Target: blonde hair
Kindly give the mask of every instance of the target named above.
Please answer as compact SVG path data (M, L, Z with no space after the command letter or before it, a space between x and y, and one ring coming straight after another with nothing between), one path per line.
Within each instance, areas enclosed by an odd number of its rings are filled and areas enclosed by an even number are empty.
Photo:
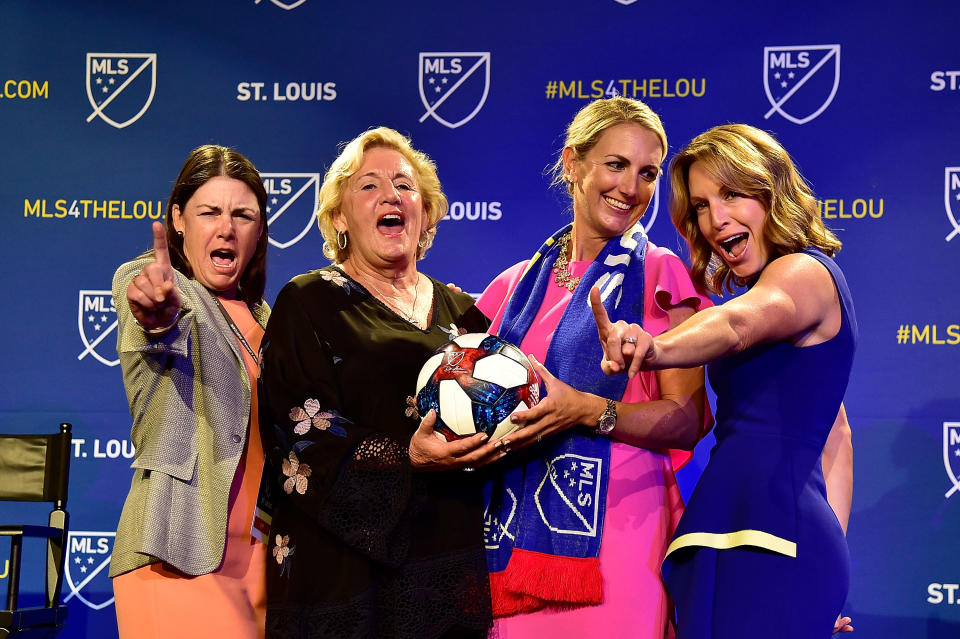
M691 205L688 180L690 166L695 162L700 162L710 177L727 188L761 201L766 213L763 229L763 237L773 248L770 260L814 246L832 257L843 243L823 224L815 197L784 148L767 132L745 124L730 124L716 127L696 137L672 159L670 167L672 194L670 209L674 225L690 246L692 281L716 293L747 283L734 275L728 265L716 256L700 230L696 212Z
M319 200L316 213L318 225L324 240L323 251L325 256L340 264L349 256L349 242L346 248L340 248L337 241L337 231L333 223L333 217L340 209L346 182L362 165L364 153L371 148L380 147L392 149L402 154L413 167L424 210L427 214L427 228L423 233L427 238L418 243L417 260L422 259L435 237L437 223L447 214L448 202L442 190L434 162L424 153L414 149L409 138L391 128L377 127L366 131L344 145L342 150L326 173L319 194Z
M639 100L622 97L599 99L589 103L578 112L568 126L563 148L572 148L575 160L581 161L598 142L604 131L616 125L631 122L636 123L656 134L661 142L661 162L665 159L668 147L666 134L659 116L648 106ZM556 186L565 182L562 149L551 171L553 177L551 186ZM567 191L573 195L573 184L567 183Z

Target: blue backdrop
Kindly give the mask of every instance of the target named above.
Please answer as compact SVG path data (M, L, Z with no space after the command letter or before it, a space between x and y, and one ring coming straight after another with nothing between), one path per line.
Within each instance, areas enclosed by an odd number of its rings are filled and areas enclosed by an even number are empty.
M956 385L960 319L955 272L960 248L960 88L959 3L953 2L796 3L639 2L623 0L438 3L323 2L319 0L251 0L147 3L8 0L0 5L0 132L3 144L0 201L8 305L0 345L6 359L0 414L4 430L53 430L61 420L74 423L70 557L64 595L71 607L68 637L108 637L117 633L106 566L131 469L130 424L115 349L115 313L108 291L115 267L150 246L149 221L160 217L173 179L190 149L211 142L234 146L258 164L271 195L268 302L291 276L325 264L311 216L321 175L337 153L337 144L376 124L398 128L435 159L452 207L422 270L477 293L502 269L527 256L570 216L565 194L549 190L544 171L561 147L563 127L588 99L618 93L646 100L663 118L673 152L700 131L722 122L746 122L773 131L792 153L820 199L825 220L845 244L839 256L855 297L863 334L846 403L855 436L855 493L849 533L854 577L846 609L861 637L957 637L960 626L960 564L956 541L960 520L960 399ZM668 215L665 183L647 215L654 242L681 250ZM711 443L704 442L680 478L687 493L695 482ZM758 635L777 636L774 619Z

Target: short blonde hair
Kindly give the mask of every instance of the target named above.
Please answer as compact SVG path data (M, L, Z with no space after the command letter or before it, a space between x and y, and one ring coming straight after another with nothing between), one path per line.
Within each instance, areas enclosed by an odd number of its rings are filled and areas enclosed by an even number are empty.
M814 246L832 257L843 244L823 223L815 197L784 148L767 132L745 124L730 124L716 127L696 137L673 158L670 166L672 193L670 210L673 223L690 247L691 275L694 282L716 293L746 284L741 278L736 277L725 262L714 255L712 249L700 230L696 212L691 205L688 180L690 165L700 161L711 177L727 188L759 200L767 213L764 220L763 235L773 248L770 260Z
M326 173L320 191L316 215L319 228L324 239L323 251L325 256L337 263L341 263L349 256L349 245L341 250L337 241L337 231L333 223L333 217L340 209L346 182L362 165L365 151L375 147L382 147L395 150L403 155L413 167L424 210L427 214L426 239L418 244L417 259L422 259L435 237L437 223L447 214L448 202L437 175L435 163L424 153L414 149L409 138L391 128L377 127L366 131L344 145L342 150Z
M573 150L574 158L580 162L598 142L600 137L608 128L625 123L636 123L658 135L661 146L661 162L665 159L668 147L666 134L659 116L647 105L639 100L623 97L616 97L592 101L577 112L567 129L563 149L569 147ZM565 183L562 149L552 169L552 186ZM573 184L567 183L567 191L573 195Z

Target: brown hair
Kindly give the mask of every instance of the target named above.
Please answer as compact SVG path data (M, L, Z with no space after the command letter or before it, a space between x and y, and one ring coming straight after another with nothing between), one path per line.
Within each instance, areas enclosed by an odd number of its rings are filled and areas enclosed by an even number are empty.
M743 286L746 282L734 275L727 264L717 257L700 230L696 212L690 203L688 179L690 166L699 161L712 178L729 189L757 199L766 211L763 230L764 239L773 247L770 260L814 246L832 257L841 247L841 242L822 222L816 199L785 149L767 132L745 124L730 124L716 127L696 137L672 159L670 167L672 194L670 209L674 225L690 246L691 275L694 282L716 293L725 288L732 292L734 285Z
M267 194L258 170L245 156L227 147L216 145L204 145L193 150L186 160L175 182L167 204L165 232L172 267L192 278L194 273L183 249L184 241L173 226L173 208L176 204L183 212L188 201L199 188L214 177L223 176L239 180L246 184L256 196L260 210L262 228L254 253L239 280L237 296L251 307L262 301L265 287L268 232L266 217ZM143 255L152 256L152 250Z

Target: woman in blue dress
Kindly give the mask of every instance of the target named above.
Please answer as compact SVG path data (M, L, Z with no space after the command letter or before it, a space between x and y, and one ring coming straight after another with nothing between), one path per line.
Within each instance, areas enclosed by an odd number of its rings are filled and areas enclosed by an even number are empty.
M853 629L838 615L849 587L849 557L845 536L852 491L852 449L850 431L842 403L857 339L857 322L845 278L832 257L842 244L821 222L816 201L785 150L767 133L746 125L722 125L700 135L675 157L671 166L673 222L690 246L693 280L715 292L743 285L749 290L725 303L698 313L678 327L652 339L636 324L611 324L591 293L604 353L603 368L608 374L709 364L708 375L717 396L716 444L669 547L661 570L676 605L679 639L741 639L774 627L779 638L811 639Z

